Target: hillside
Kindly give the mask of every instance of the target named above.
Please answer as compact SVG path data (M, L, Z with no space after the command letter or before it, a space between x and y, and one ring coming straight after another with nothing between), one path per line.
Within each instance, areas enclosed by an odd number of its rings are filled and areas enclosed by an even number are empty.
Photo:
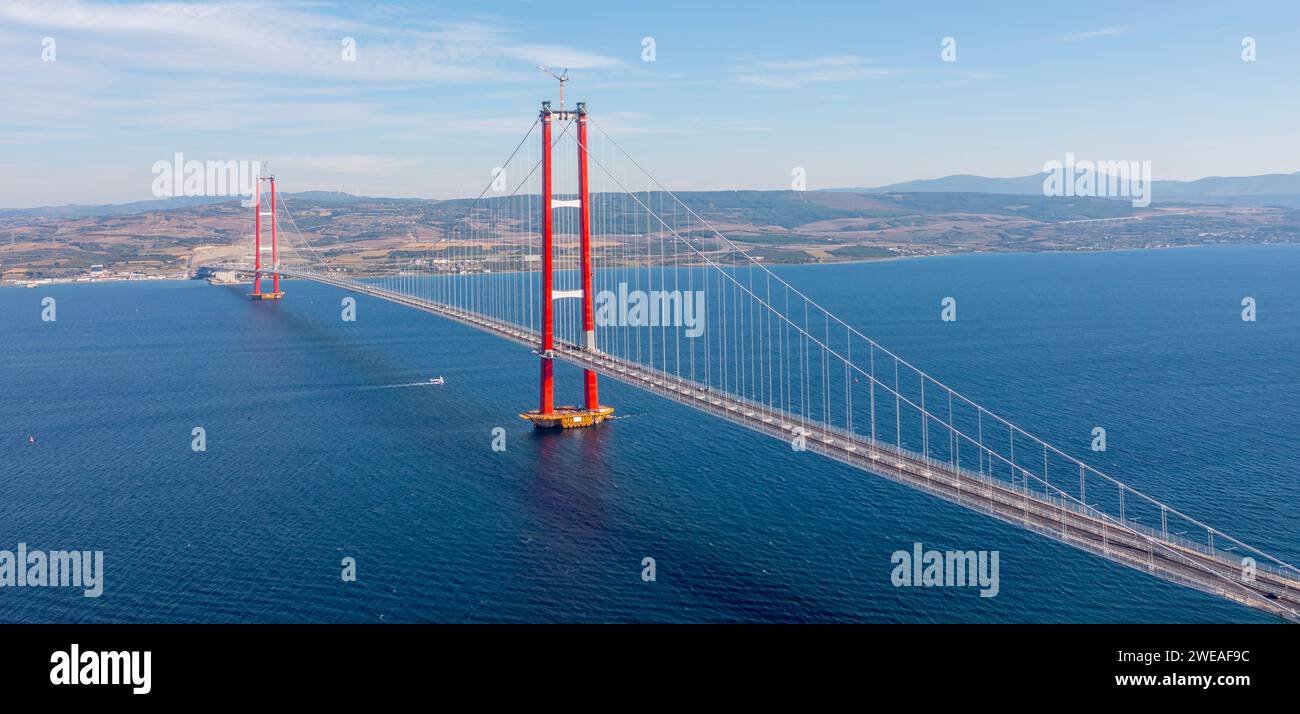
M724 191L678 193L705 221L750 253L772 263L826 262L977 251L1101 250L1234 242L1300 242L1300 209L1238 202L1214 203L1170 202L1138 210L1125 201L1093 198L1059 198L979 192ZM188 268L197 256L246 251L253 220L252 212L235 201L175 200L113 206L30 209L0 213L0 276L11 281L79 275L95 264L122 273L169 274ZM359 197L330 192L285 195L285 215L332 264L360 273L379 272L403 258L438 254L454 246L447 233L465 217L473 202ZM708 254L723 255L731 249L703 225L680 214L675 228ZM644 217L629 216L604 223L609 234L600 239L631 244L644 230ZM593 215L616 216L627 201L599 194L593 197ZM489 198L474 210L488 211L534 198ZM642 238L630 259L646 260L654 253ZM649 194L647 204L670 205L668 196Z

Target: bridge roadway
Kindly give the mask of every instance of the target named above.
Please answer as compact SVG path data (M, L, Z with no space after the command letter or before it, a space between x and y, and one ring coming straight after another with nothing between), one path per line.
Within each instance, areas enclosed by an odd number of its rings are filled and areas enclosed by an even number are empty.
M1129 521L1123 522L1072 500L1025 489L986 473L971 470L838 429L832 429L739 397L710 390L698 383L574 345L561 344L553 352L554 357L789 443L802 432L808 452L812 451L1130 567L1295 622L1300 622L1300 575L1259 558L1254 580L1243 579L1242 556L1176 537L1164 537L1160 532ZM323 273L282 267L280 273L383 299L447 318L535 349L539 343L538 334L455 308L361 282L340 273ZM252 272L243 266L208 266Z

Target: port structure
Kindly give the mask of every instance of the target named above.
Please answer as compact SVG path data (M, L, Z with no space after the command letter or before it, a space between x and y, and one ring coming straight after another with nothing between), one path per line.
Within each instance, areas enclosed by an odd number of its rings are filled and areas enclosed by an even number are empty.
M542 328L538 353L540 362L539 408L519 414L521 418L531 421L536 428L580 428L598 425L613 414L613 408L599 403L597 373L589 368L584 368L584 401L582 406L555 406L553 376L554 348L554 300L580 298L582 302L583 342L582 349L592 353L597 353L592 288L592 268L587 128L588 123L585 103L578 103L574 111L552 111L549 102L543 102L540 114L542 150L542 260L541 299ZM581 265L579 290L557 292L553 285L553 212L555 208L574 207L574 201L558 201L553 198L552 128L554 121L574 121L577 127L578 171L578 198Z
M280 287L281 274L279 270L278 241L276 214L276 198L275 177L272 175L267 177L258 176L255 205L255 239L253 292L248 295L252 300L277 300L282 298L284 294ZM272 288L270 292L263 292L261 288L262 272L262 217L269 217L271 226L271 269ZM262 209L263 180L270 184L270 211L265 213Z

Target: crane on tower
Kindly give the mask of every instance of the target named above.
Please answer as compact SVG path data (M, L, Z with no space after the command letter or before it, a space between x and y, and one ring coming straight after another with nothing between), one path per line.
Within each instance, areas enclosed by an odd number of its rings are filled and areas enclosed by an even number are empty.
M560 83L559 102L559 110L564 111L564 93L565 85L569 80L567 67L558 75L548 67L541 65L536 65L539 70L549 75Z

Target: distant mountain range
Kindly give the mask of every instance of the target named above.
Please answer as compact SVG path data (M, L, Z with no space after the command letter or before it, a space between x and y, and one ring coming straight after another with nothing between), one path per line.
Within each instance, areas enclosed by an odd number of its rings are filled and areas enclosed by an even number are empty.
M133 214L159 210L168 210L220 203L237 200L231 197L199 197L175 197L116 204L70 204L19 209L0 209L0 217L42 217L54 219L71 219L98 216L112 216Z
M126 215L154 211L179 209L238 201L239 197L225 196L182 196L114 204L70 204L19 209L0 209L0 217L68 219ZM359 203L398 203L411 201L422 202L428 199L399 199L364 197L336 191L306 191L281 194L290 198L307 200L317 204L349 205Z
M1237 177L1208 177L1191 181L1157 180L1152 185L1152 202L1193 200L1217 203L1240 201L1251 203L1277 201L1293 206L1300 197L1300 171L1288 174L1273 174ZM926 192L961 193L985 193L1019 195L1043 195L1043 186L1048 174L1042 173L1022 177L996 178L971 175L954 175L933 179L909 181L879 187L827 189L833 191L861 193L903 193Z
M1221 204L1277 205L1300 209L1300 170L1294 173L1236 177L1208 177L1192 181L1155 181L1152 188L1153 203L1190 202ZM867 194L906 193L995 194L1030 196L1042 196L1047 173L1019 177L999 178L970 175L956 175L897 183L884 186L822 189L822 192ZM31 218L68 219L125 215L224 203L238 200L229 196L201 197L175 197L105 205L75 204L19 209L0 209L0 218ZM393 205L442 203L433 199L367 197L336 191L307 191L283 195L322 205L386 204ZM714 192L691 192L702 198L715 194L721 197L740 193L757 195L781 192L743 191L718 191Z

